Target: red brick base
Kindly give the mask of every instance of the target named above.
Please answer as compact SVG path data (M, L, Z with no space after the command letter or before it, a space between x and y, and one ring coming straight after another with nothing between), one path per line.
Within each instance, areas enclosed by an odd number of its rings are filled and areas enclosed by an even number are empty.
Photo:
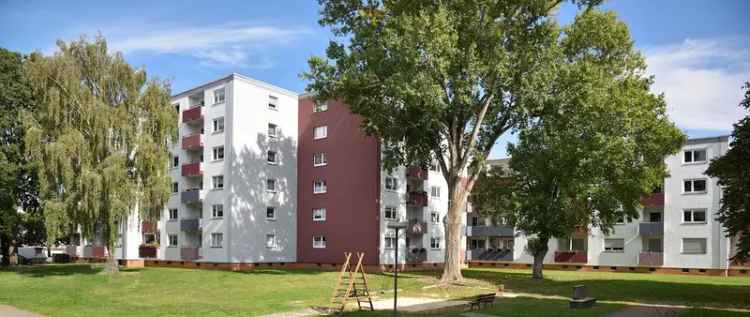
M545 264L543 269L552 270L560 270L590 272L619 272L642 273L669 274L706 275L713 276L750 276L750 268L746 267L732 267L728 270L724 269L708 268L703 269L699 268L652 267L650 266L615 266L603 265L597 266L582 264ZM474 268L502 268L525 269L530 269L533 265L523 263L492 261L473 261L469 263L469 267Z

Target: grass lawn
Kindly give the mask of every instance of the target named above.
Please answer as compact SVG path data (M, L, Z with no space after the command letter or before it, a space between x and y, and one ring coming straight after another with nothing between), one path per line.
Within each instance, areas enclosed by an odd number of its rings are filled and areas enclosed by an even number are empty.
M288 311L327 304L338 273L313 270L260 270L236 272L159 268L129 269L116 276L110 277L100 274L101 265L72 264L23 267L11 270L0 270L0 304L6 304L52 316L248 316ZM471 269L464 271L465 276L471 278L466 285L447 288L431 287L436 281L437 273L401 273L399 283L400 295L418 297L465 298L490 291L498 284L503 284L508 291L570 296L572 285L583 283L589 286L590 294L602 300L625 300L629 301L750 308L750 278L731 278L648 274L546 271L546 281L534 281L530 279L530 272L525 270ZM610 304L599 304L592 310L568 310L566 301L524 298L503 298L493 307L486 308L481 312L501 316L600 316L624 306ZM368 274L372 294L382 298L391 298L392 278L391 274ZM680 316L738 316L736 314L698 310L689 310ZM455 309L425 314L403 314L403 316L457 316L464 310ZM390 316L390 312L350 313L345 316Z

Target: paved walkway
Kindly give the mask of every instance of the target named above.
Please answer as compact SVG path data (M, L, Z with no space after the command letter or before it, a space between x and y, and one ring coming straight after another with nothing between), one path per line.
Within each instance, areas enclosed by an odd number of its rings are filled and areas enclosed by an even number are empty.
M0 316L7 317L45 317L45 316L31 312L19 309L12 306L4 305L0 304Z

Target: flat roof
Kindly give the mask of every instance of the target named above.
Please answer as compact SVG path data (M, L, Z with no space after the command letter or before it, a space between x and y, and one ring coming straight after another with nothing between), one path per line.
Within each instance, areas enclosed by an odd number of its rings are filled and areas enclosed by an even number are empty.
M251 84L258 86L283 94L293 97L298 97L298 93L279 87L269 83L251 78L238 73L232 73L228 75L215 80L210 81L199 85L195 87L188 89L178 93L171 96L171 99L174 99L189 95L199 90L204 90L209 87L220 83L220 82L233 80L238 79L243 80Z
M710 137L692 138L689 138L686 143L686 145L695 144L705 143L720 142L725 142L729 140L730 135L722 135L718 136Z

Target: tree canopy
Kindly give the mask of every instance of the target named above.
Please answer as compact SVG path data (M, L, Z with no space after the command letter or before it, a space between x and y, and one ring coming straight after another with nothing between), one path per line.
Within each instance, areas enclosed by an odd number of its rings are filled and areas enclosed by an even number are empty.
M131 214L138 214L143 218L154 219L159 216L170 194L168 173L169 159L167 143L176 133L175 109L170 106L170 89L167 83L157 80L148 80L145 70L131 68L120 53L108 54L106 40L99 35L92 43L84 38L70 43L58 42L58 50L53 56L31 55L26 65L26 73L38 108L25 116L27 152L39 166L38 174L46 221L48 238L54 239L80 228L84 237L91 239L96 235L104 241L109 253L109 271L117 270L114 264L114 247L120 224Z
M728 152L723 156L712 161L706 173L710 176L719 178L719 185L723 187L723 194L718 219L724 226L728 235L736 238L737 250L733 259L739 262L750 262L750 114L733 125L732 140ZM750 112L750 82L746 82L743 88L746 90L744 98L739 105Z

